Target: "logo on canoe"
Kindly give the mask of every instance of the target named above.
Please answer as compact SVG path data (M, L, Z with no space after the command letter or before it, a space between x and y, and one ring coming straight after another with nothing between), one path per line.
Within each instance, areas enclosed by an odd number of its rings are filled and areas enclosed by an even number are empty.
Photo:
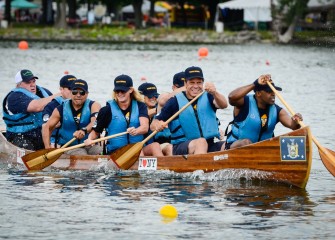
M306 161L306 138L304 137L287 136L283 136L281 137L280 138L280 146L281 160L284 161Z
M157 170L157 158L146 158L140 157L139 159L139 163L138 170Z

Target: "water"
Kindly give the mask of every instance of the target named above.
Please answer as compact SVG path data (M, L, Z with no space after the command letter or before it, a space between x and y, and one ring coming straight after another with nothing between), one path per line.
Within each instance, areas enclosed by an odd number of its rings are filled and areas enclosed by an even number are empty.
M94 239L99 238L148 239L230 239L234 238L243 239L334 239L333 226L335 219L335 190L334 179L325 168L319 158L317 147L314 146L312 171L306 189L291 188L286 185L252 180L251 176L242 171L224 171L214 174L204 174L200 172L185 174L177 174L169 172L157 173L118 172L105 169L97 171L58 171L27 173L20 169L14 169L2 166L0 172L0 239ZM14 86L14 75L22 68L28 68L39 77L38 83L56 93L59 80L65 70L89 82L90 98L103 104L110 98L113 87L113 79L120 74L128 74L133 78L135 87L139 86L144 78L156 84L160 92L170 91L173 74L195 64L203 69L206 81L213 81L224 96L237 87L253 82L261 74L270 72L275 83L283 88L282 96L294 110L303 114L305 124L310 125L313 133L323 146L335 150L334 139L335 130L332 126L335 120L335 84L334 80L335 72L334 49L330 48L268 45L223 45L209 46L209 57L199 62L197 52L200 45L64 45L59 46L47 43L31 44L31 49L27 51L16 50L16 43L0 42L1 103L6 93ZM179 211L178 219L170 220L164 219L157 213L164 204L173 204ZM222 130L232 118L232 107L219 112ZM275 134L289 131L278 125Z

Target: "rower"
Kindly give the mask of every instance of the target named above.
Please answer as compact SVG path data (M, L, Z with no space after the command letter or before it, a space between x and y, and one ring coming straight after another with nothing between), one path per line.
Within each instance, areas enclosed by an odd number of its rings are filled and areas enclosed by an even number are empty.
M144 139L144 135L148 132L149 126L148 110L146 106L142 101L142 98L138 91L133 86L133 82L131 77L127 75L119 75L114 80L113 98L107 102L105 107L102 107L99 112L96 125L85 142L87 146L91 144L92 140L96 139L105 128L107 136L127 131L130 135L125 135L108 140L106 146L108 155L120 148L132 143L140 142ZM153 143L143 147L141 155L150 156L163 156L163 155L158 143Z
M82 142L86 139L94 124L97 116L97 114L101 107L99 103L88 99L88 85L86 81L81 79L77 79L72 82L71 87L71 99L58 106L53 112L49 119L45 124L42 131L44 145L46 149L51 148L50 138L53 130L55 129L58 123L60 122L58 142L61 146L70 141L73 137L78 140L74 142L71 145L83 143ZM101 154L103 148L99 145L92 145L67 151L66 153L70 155L96 155Z
M47 104L53 99L61 95L60 93L52 95L52 93L47 89L36 85L36 79L38 79L30 70L24 69L18 72L15 76L15 81L16 87L7 94L3 101L3 118L6 124L6 136L8 141L19 147L31 150L38 150L44 148L41 131L42 125L42 111Z
M275 104L275 94L270 87L267 82L270 82L276 90L281 91L282 89L274 84L271 79L271 74L262 75L251 84L237 88L228 95L230 105L234 106L234 118L232 122L230 122L226 130L227 139L226 142L226 149L231 149L243 146L249 144L268 139L274 136L274 130L277 123L281 122L284 126L293 130L300 128L299 121L302 121L302 117L300 113L297 113L292 117L288 114L286 110ZM231 125L231 131L227 134L229 125ZM247 94L252 91L256 94Z
M172 121L168 126L171 132L171 142L173 145L173 155L199 154L222 150L224 147L224 141L219 141L215 142L214 139L220 136L216 114L216 109L225 109L228 105L226 99L222 94L218 92L214 84L208 81L204 86L204 76L201 68L192 66L185 70L185 77L186 81L185 86L186 90L176 94L174 97L170 98L159 114L150 126L152 131L162 131L166 126L165 122L192 99L201 94L203 90L207 91L202 96L184 111L180 113L179 117Z

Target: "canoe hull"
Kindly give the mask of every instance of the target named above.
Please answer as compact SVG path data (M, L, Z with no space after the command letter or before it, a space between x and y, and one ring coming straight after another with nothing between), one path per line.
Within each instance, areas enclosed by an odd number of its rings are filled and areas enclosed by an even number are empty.
M264 141L236 149L211 153L195 155L172 156L160 157L141 157L131 166L130 170L168 170L176 172L192 172L197 170L201 170L205 172L212 172L224 169L244 169L255 170L264 172L261 179L286 183L292 185L302 188L306 186L310 173L312 157L312 141L309 126L301 129ZM67 170L89 170L101 167L107 163L112 165L113 161L109 161L109 156L95 155L97 156L71 156L64 154L55 162L50 166L53 168ZM15 147L10 152L11 156L7 156L7 161L14 163L18 162L18 157L14 155L17 148ZM7 149L1 148L1 162L6 155L4 151L9 149L11 144L7 142Z

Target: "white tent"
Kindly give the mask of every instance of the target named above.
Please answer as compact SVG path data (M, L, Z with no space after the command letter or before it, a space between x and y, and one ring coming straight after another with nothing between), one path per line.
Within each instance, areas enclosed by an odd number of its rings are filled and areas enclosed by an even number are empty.
M244 10L244 15L243 19L244 21L257 22L261 21L263 22L267 22L272 21L271 12L271 0L234 0L229 2L219 3L218 5L216 17L218 18L218 11L220 11L220 9L226 9L224 8L233 9Z
M142 6L142 13L144 13L148 14L150 10L150 1L146 0L144 0ZM121 11L123 13L133 13L134 11L134 9L132 5L128 5L124 7L123 7ZM154 6L154 11L157 12L166 12L169 11L165 8L161 7L157 5Z

